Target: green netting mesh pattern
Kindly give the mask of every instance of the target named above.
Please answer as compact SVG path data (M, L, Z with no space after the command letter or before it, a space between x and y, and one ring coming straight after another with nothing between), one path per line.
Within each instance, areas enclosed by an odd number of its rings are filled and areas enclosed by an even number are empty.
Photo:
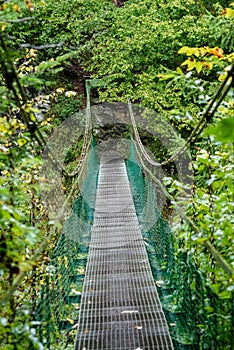
M130 145L130 157L126 162L127 169L136 210L147 250L152 271L162 304L168 323L175 349L184 350L208 349L215 350L231 349L232 329L232 316L231 314L232 306L229 299L225 302L226 306L206 284L196 265L192 254L183 248L181 243L177 239L173 237L171 230L166 220L165 221L157 207L156 195L157 187L144 174L136 158L133 144ZM219 337L224 331L226 335L226 342L224 337Z
M35 320L38 321L38 332L39 338L45 349L54 349L73 348L74 341L78 319L80 301L88 254L91 228L93 222L97 181L98 177L99 163L94 143L88 158L85 171L82 181L82 186L80 195L74 203L72 213L70 217L66 222L57 244L50 258L49 264L46 269L46 274L41 277L41 283L40 300L35 315Z

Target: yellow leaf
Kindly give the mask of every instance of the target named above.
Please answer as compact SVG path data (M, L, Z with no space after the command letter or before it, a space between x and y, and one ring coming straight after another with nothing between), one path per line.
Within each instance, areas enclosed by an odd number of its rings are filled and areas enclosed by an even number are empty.
M65 320L69 322L73 325L75 323L74 320L73 320L69 318L68 318Z
M205 62L204 64L204 68L211 70L212 70L213 66L213 63L209 62Z
M34 114L30 113L30 120L36 122L36 118Z
M234 10L230 8L226 8L222 11L222 15L223 15L227 18L233 18L234 16Z
M63 88L58 88L57 87L56 92L61 93L63 93L65 89Z
M6 3L1 6L0 7L0 11L6 10L8 7L8 5Z
M225 74L220 74L218 78L219 81L223 82L225 79L227 75Z
M185 46L181 48L178 52L178 54L185 54L183 53L187 54L189 50L189 47L187 46Z
M195 68L197 61L194 59L191 58L187 60L182 63L181 66L187 65L187 70L190 71L194 68Z
M29 53L31 57L36 57L36 52L37 54L38 50L30 49Z
M185 60L181 65L182 66L188 65L189 61L189 59Z
M225 57L225 59L229 62L233 62L234 60L234 52L230 54Z
M195 68L198 74L200 73L203 67L203 66L202 62L198 62L195 64Z
M1 31L4 31L6 27L6 23L3 23L1 26Z
M15 5L14 3L13 8L16 12L20 12L20 8L16 3Z
M200 55L200 49L196 48L193 49L193 54L197 57L201 56Z
M183 54L183 53L187 55L188 56L194 55L198 57L199 57L200 54L199 49L200 48L192 48L185 46L181 48L178 52L179 54Z
M27 143L27 140L23 138L21 138L17 140L17 142L19 146L20 147L21 147Z
M31 109L32 105L28 103L29 104L25 104L23 107L23 108L25 111L25 112L29 113Z
M209 47L201 47L200 49L199 47L200 55L201 56L205 56L209 51L210 50Z

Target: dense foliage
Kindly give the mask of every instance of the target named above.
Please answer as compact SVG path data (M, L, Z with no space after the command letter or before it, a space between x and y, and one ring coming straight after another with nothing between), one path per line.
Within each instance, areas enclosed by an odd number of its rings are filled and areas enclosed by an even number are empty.
M2 310L0 323L1 349L43 349L36 335L32 314L41 288L36 277L43 275L48 264L48 253L56 242L56 231L40 198L39 182L44 183L40 177L41 155L45 142L56 126L84 105L84 76L103 77L105 88L100 91L100 100L126 102L128 98L154 110L173 125L182 138L186 139L200 119L203 111L228 73L234 58L234 3L230 1L202 0L129 0L120 6L110 0L62 0L34 1L10 0L0 2L1 56L0 87L1 105L0 110L1 158L1 209L0 219L2 228L0 245L1 255L1 286ZM191 251L198 267L212 291L227 305L233 300L233 281L202 244L208 238L229 265L233 265L233 233L232 229L233 193L232 175L234 166L232 156L233 126L233 92L229 92L220 107L191 147L194 174L193 197L185 212L195 223L200 233L194 232L191 226L177 218L173 225L173 231L183 244L183 249ZM176 198L181 184L168 173L165 182L170 193ZM81 140L76 149L67 151L67 158L75 159L81 148ZM154 139L145 137L147 146L156 154ZM225 349L231 349L231 340L227 339ZM148 120L149 124L154 128L154 120ZM49 233L50 239L44 242Z

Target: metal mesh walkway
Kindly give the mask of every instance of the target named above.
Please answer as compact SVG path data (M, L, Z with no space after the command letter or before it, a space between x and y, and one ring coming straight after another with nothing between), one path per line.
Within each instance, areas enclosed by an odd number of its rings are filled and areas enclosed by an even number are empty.
M173 349L172 343L152 275L137 218L124 162L117 154L112 153L107 156L103 156L101 160L94 220L92 231L91 240L81 303L78 329L75 346L75 350L126 350Z

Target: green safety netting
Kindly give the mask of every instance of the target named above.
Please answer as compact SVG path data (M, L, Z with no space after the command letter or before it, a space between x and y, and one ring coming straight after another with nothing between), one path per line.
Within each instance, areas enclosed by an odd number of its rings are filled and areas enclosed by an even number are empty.
M38 325L37 330L40 342L43 344L45 349L52 349L73 348L74 338L76 331L83 282L88 255L91 228L94 217L95 198L99 167L99 162L94 141L92 147L87 157L85 166L83 172L82 186L79 197L74 201L72 213L66 222L57 244L49 258L49 263L46 269L46 274L41 277L41 284L40 299L35 313L34 318Z
M211 349L215 350L220 349L232 349L232 341L233 309L232 300L219 300L217 296L206 283L204 278L200 273L195 263L193 255L183 247L183 243L173 237L171 230L168 223L162 216L157 206L156 194L158 189L156 184L145 175L135 152L135 147L131 141L130 150L130 155L126 163L129 178L135 206L145 243L152 271L164 311L168 322L169 328L175 349L182 350Z

